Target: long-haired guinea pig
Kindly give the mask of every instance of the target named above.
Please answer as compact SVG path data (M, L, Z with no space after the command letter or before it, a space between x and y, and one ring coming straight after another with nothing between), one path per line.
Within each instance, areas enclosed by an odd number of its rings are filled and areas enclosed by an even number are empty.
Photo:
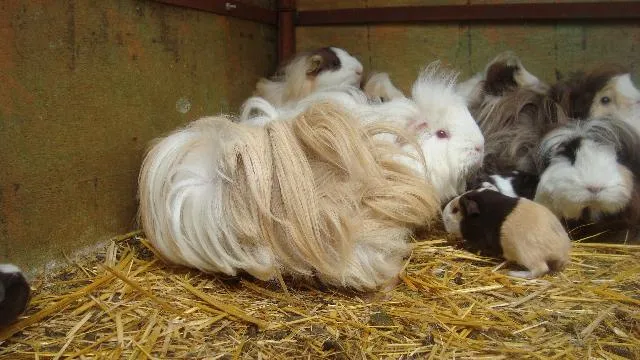
M30 287L26 279L20 269L14 265L10 264L0 264L0 326L5 326L15 321L25 310L29 301L30 295Z
M361 91L356 88L336 88L321 90L309 95L292 106L278 108L259 98L250 98L244 103L240 121L261 125L279 118L285 118L284 114L299 114L306 108L320 102L333 102L341 105L360 120L364 124L372 124L380 121L394 124L416 137L420 150L409 144L402 145L410 156L401 156L394 159L412 168L426 177L436 189L442 201L464 192L468 178L481 168L484 151L484 139L462 96L455 92L456 72L441 66L439 61L434 61L423 69L413 85L410 97L393 98L384 102L373 102ZM387 137L385 133L380 137L392 140L395 136Z
M314 92L323 89L342 86L350 86L359 87L362 79L363 66L358 60L343 49L334 47L326 47L307 52L298 53L292 60L281 67L271 79L261 79L256 86L255 96L262 97L275 106L280 106L294 103Z
M363 87L363 90L368 98L385 102L400 98L405 98L404 93L393 84L388 73L374 73L369 78Z
M587 213L590 221L598 221L607 216L617 214L632 206L638 207L640 204L632 204L633 192L640 170L638 158L640 150L640 139L634 129L624 122L611 119L594 119L587 121L574 121L547 134L540 145L537 159L541 170L541 176L534 200L546 206L558 216L567 220L581 219Z
M569 117L576 119L584 119L598 117L615 118L626 122L640 130L639 119L633 117L640 111L640 92L633 82L629 70L622 66L613 64L603 64L587 72L581 71L571 73L566 80L560 81L551 88L549 95L563 107Z
M506 51L499 54L487 64L483 72L478 73L469 79L460 83L457 87L457 91L468 99L468 103L478 102L487 97L497 97L502 95L517 88L523 88L530 89L538 93L544 93L548 90L549 86L532 74L526 69L518 56L513 51Z
M515 171L491 174L480 172L467 183L467 190L486 189L494 190L511 197L522 197L533 200L539 180L539 176L533 173L525 172L514 170Z
M509 271L510 276L522 278L537 278L550 271L560 271L569 260L571 245L570 239L557 217L545 207L525 198L513 198L492 190L482 189L467 192L451 200L446 206L443 212L443 221L447 232L461 237L465 248L486 256L500 257L525 267L527 271Z

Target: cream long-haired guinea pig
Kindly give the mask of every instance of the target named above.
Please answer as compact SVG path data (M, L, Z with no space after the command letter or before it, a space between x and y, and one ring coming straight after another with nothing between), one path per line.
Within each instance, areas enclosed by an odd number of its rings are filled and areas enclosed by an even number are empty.
M7 325L15 321L25 310L28 304L30 295L30 288L28 282L19 268L11 264L0 264L0 327Z
M640 173L638 162L640 143L638 135L628 124L617 120L593 119L589 121L574 121L547 134L541 143L538 160L542 173L536 192L535 201L545 205L560 217L569 220L580 219L586 215L590 221L597 221L605 216L619 213L629 206L640 206L640 204L630 204L633 195L635 175Z
M467 108L464 98L455 92L456 72L441 68L438 60L425 67L413 85L410 98L404 97L394 97L385 102L371 101L364 92L354 87L346 87L321 91L312 94L291 106L277 107L258 97L249 98L243 106L241 121L257 125L264 125L277 119L292 117L316 103L328 101L339 103L357 116L361 123L389 122L412 136L417 142L420 152L416 152L415 144L407 143L402 147L411 156L400 156L395 159L427 177L436 189L442 202L465 191L467 179L481 167L484 151L484 139L475 121Z
M256 86L255 96L262 97L275 106L279 106L296 102L314 92L323 89L347 85L359 87L362 78L363 66L358 60L343 49L334 47L326 47L307 52L299 53L291 61L285 65L270 79L261 79Z
M479 252L486 256L502 257L506 260L525 267L527 271L509 271L510 276L522 278L537 278L550 271L560 271L569 260L571 245L570 239L557 217L545 207L527 199L510 197L493 190L483 189L467 192L451 200L446 206L443 212L443 219L446 231L463 239L465 248Z

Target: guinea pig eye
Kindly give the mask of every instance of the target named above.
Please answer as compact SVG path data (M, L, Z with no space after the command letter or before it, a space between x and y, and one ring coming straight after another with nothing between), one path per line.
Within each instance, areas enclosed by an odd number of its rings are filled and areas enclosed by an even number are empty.
M606 105L610 103L611 99L609 97L605 96L606 97L602 97L600 101L603 105Z
M444 139L449 137L449 133L445 130L441 129L436 131L436 136L441 139Z
M456 207L455 206L452 210L452 214L454 214L458 213L459 209Z

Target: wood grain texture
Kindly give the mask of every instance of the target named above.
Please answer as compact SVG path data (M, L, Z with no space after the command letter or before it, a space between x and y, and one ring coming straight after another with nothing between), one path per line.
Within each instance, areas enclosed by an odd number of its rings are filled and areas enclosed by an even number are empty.
M0 198L0 262L10 261L27 268L39 266L52 259L61 259L63 251L68 253L132 228L135 220L137 175L144 150L150 140L201 116L215 114L222 110L237 112L242 101L250 95L258 78L269 74L275 67L275 27L147 1L142 2L128 0L98 1L40 2L17 0L0 4L0 84Z

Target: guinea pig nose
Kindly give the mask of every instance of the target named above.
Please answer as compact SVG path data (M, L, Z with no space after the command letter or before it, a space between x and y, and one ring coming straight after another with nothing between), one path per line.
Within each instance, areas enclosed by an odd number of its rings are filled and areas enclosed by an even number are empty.
M356 74L360 76L361 74L362 76L362 70L356 70Z
M478 152L483 152L484 148L484 146L482 145L476 145L474 149Z
M588 191L594 194L595 194L599 193L602 189L603 188L602 186L594 185L590 185L586 187Z

